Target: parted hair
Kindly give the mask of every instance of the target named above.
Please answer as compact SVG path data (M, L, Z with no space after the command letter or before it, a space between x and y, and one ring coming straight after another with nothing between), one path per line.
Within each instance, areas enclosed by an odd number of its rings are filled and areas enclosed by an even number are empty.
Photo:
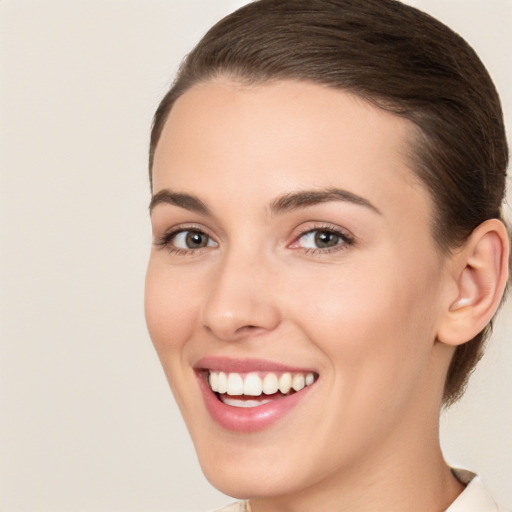
M501 218L501 207L505 192L508 150L500 100L489 74L473 49L455 32L426 13L395 0L259 0L242 7L213 26L183 61L174 82L155 113L151 135L149 163L150 179L154 153L168 115L175 101L193 85L224 75L247 85L280 80L302 80L350 92L387 111L411 121L415 128L410 147L411 169L430 192L434 203L432 235L439 252L450 251L460 247L478 225L489 218ZM493 326L491 322L479 335L456 348L447 376L443 399L445 404L453 403L463 394L468 378L481 356L484 343Z

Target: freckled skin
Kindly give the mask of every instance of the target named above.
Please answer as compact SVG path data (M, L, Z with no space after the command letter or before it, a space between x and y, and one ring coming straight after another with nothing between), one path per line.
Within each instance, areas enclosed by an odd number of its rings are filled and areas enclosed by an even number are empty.
M158 204L151 213L155 240L176 226L203 230L211 245L178 253L155 245L152 250L146 280L146 315L150 335L189 430L206 476L221 491L236 497L251 497L253 512L281 510L373 510L413 510L443 510L461 490L443 461L439 447L437 425L444 378L452 349L436 341L436 333L447 294L446 262L435 249L431 232L432 202L427 191L417 182L404 155L412 125L349 94L302 82L282 82L246 88L223 79L194 86L177 101L169 116L156 151L153 172L153 194L167 188L199 197L211 210L211 216L167 204ZM275 424L257 433L233 433L213 422L204 405L193 368L194 361L207 356L267 359L299 367L313 368L320 376L305 400ZM277 197L302 190L324 190L333 186L367 199L378 211L346 201L332 201L270 215L269 206ZM310 250L311 239L302 235L324 225L351 235L352 241L336 244L333 250Z

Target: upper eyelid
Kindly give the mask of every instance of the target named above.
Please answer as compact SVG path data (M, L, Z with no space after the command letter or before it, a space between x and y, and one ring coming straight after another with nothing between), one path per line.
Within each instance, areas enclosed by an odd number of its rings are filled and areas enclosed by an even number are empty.
M292 241L296 240L302 236L313 231L326 231L338 234L345 238L349 239L354 240L355 238L354 234L348 229L338 225L332 223L326 222L317 221L313 221L310 223L304 223L300 226L295 229L291 235ZM304 226L304 224L309 224L311 225Z
M158 233L160 238L161 237L169 233L190 230L195 230L206 234L217 241L225 237L225 233L221 226L217 223L213 224L209 222L205 224L201 219L195 220L180 220L185 218L180 215L176 216L172 216L163 216L156 219L152 217L151 221L153 233L155 237Z
M161 236L175 235L181 232L186 231L195 231L203 233L209 236L212 236L211 230L210 230L203 225L195 223L179 223L168 228L164 229Z
M188 223L181 225L179 224L166 229L162 233L158 235L154 234L154 244L160 246L169 244L171 240L179 234L185 232L189 231L198 232L203 234L207 236L217 244L218 242L208 229L203 226L192 223Z

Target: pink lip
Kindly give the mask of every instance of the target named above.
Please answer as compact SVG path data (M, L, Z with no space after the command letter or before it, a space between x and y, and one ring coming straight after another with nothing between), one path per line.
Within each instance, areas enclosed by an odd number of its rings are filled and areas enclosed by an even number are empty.
M315 372L315 370L304 368L293 367L280 363L259 359L235 359L223 357L204 357L197 361L193 366L197 369L209 369L218 371L240 373L244 373L261 371L272 372L281 372L302 373Z
M307 370L293 368L283 364L260 360L237 360L213 357L215 358L203 358L194 365L197 370L198 382L208 411L213 420L227 430L250 433L265 429L285 416L307 396L314 385L306 387L299 391L285 397L275 399L271 402L257 407L249 408L242 408L230 406L223 403L211 389L207 381L207 371L201 371L210 368L220 371L244 373L252 371L299 372L306 372Z

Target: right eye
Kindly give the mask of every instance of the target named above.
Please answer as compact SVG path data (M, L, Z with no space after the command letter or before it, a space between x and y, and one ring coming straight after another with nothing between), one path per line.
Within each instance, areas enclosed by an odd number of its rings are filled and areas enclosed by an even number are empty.
M171 235L168 239L166 244L170 249L175 248L183 250L192 250L207 247L216 247L217 244L206 234L200 231L194 230L183 230Z
M217 243L212 240L210 236L203 232L196 229L182 229L165 235L156 242L157 245L167 248L170 252L183 253L191 253L198 249L202 249L206 247L217 247Z

